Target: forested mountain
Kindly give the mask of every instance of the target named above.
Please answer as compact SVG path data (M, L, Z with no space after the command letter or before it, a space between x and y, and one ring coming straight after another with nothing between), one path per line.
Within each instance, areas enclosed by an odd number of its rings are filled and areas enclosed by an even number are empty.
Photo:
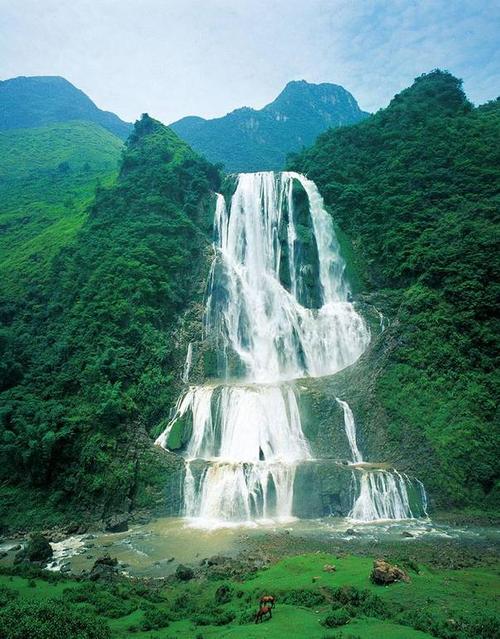
M4 526L23 525L29 519L47 525L77 512L101 516L117 510L152 505L159 490L164 504L166 477L174 476L180 460L151 446L176 401L179 373L189 340L183 318L199 329L214 210L214 190L221 189L218 169L198 155L170 129L144 115L125 145L119 173L115 167L123 147L119 139L95 123L72 122L0 133L2 224L0 368L0 512ZM335 221L356 299L382 311L385 329L358 363L333 377L341 381L351 375L349 399L371 461L388 461L421 477L437 506L493 509L496 502L495 393L495 281L498 277L497 243L500 110L498 101L476 108L468 102L456 77L437 71L420 78L376 115L353 126L329 130L309 149L292 158L289 165L315 181ZM311 105L310 86L292 82L265 115L275 122L278 114L291 113L301 99L303 117ZM329 379L303 381L316 400L336 404ZM328 433L324 409L314 428Z
M341 86L327 83L311 84L304 81L291 81L274 101L259 110L246 107L238 109L222 117L209 120L194 116L186 117L169 125L196 150L213 162L222 163L227 171L233 172L281 169L289 152L298 150L313 143L317 136L327 129L357 122L367 117L367 113L361 111L354 97Z
M13 522L20 507L25 521L33 505L32 516L49 523L52 513L68 507L106 512L123 506L125 499L145 504L146 497L138 487L153 484L158 463L146 432L168 412L172 402L174 331L177 316L197 295L195 288L203 262L203 248L209 246L213 210L211 190L218 188L218 171L199 157L169 129L144 115L127 142L118 180L108 188L99 187L92 207L79 232L52 260L46 277L22 295L8 295L1 305L1 413L0 462L2 481L11 484L2 488L2 523ZM160 490L164 490L164 475L160 475Z
M386 110L355 126L323 133L313 147L291 160L290 168L306 173L317 184L335 220L349 240L351 258L357 265L360 297L375 303L390 322L366 364L369 383L361 384L354 407L364 423L365 434L393 459L404 459L443 506L498 507L497 459L498 452L496 392L498 361L498 326L495 310L498 299L498 240L500 101L475 108L467 101L459 81L447 72L436 71L418 78L413 86L397 95Z
M27 77L21 76L0 82L0 131L5 130L25 128L33 128L56 123L61 123L79 120L96 123L124 140L132 130L132 125L123 121L113 113L99 109L88 96L65 79L57 76L39 76Z

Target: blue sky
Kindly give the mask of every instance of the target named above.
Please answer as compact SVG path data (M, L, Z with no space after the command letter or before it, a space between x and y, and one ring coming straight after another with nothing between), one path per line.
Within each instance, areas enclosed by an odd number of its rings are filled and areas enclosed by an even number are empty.
M350 0L0 0L0 79L23 75L62 75L86 92L99 105L130 121L145 111L167 123L190 113L213 118L242 105L259 108L273 99L290 79L338 83L350 90L364 109L372 112L386 105L395 93L409 85L415 77L436 67L445 68L464 80L464 87L472 102L482 103L500 94L500 2L496 0Z

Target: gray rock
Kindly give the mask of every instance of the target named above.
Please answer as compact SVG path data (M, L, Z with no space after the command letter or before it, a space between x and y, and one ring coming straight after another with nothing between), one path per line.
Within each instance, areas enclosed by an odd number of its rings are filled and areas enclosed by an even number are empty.
M115 533L120 532L124 532L128 530L129 514L119 514L113 516L106 521L105 526L105 531Z

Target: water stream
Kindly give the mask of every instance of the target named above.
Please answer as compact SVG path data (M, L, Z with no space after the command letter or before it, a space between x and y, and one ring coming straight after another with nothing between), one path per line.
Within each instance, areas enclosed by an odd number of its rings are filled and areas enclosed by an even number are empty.
M208 527L259 520L288 521L293 515L293 493L296 467L313 459L302 429L297 391L293 380L334 374L357 360L369 344L369 329L351 301L332 221L313 182L295 172L239 174L229 208L222 194L217 195L214 229L214 258L210 272L205 315L205 339L216 346L218 377L207 384L190 386L180 398L173 418L156 442L167 449L173 429L189 423L189 440L185 448L184 513L193 523ZM411 516L410 509L398 503L381 511L379 502L390 503L396 491L404 503L404 492L393 473L387 476L363 474L352 513L369 519ZM353 414L346 401L338 400L344 412L345 426L353 462L361 462ZM187 384L193 349L189 346L183 378ZM371 495L374 508L365 507L366 495Z

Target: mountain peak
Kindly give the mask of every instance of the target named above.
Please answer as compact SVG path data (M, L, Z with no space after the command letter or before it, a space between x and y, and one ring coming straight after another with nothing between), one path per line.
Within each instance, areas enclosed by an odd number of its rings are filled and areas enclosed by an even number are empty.
M299 150L313 142L317 136L328 128L351 124L363 119L369 115L361 111L353 95L339 85L327 83L315 84L302 80L294 80L287 83L275 100L259 110L246 107L237 108L223 117L207 120L191 116L172 123L171 127L196 150L203 154L212 162L222 162L229 171L250 171L279 169L283 167L288 153Z
M0 130L5 130L23 128L35 128L51 124L79 120L95 122L124 140L131 130L131 125L123 121L113 113L99 109L91 99L83 92L66 79L60 76L21 76L0 81Z

